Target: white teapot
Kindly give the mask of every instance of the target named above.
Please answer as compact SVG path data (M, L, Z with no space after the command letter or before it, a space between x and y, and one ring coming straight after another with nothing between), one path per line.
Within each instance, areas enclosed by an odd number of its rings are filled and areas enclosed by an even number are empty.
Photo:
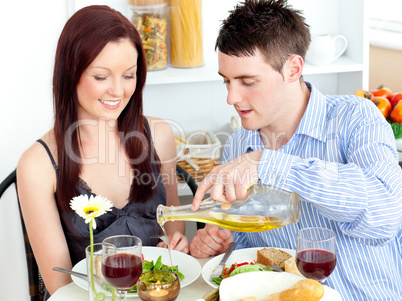
M332 36L327 34L321 35L312 35L311 39L311 43L309 48L306 54L306 62L313 65L327 65L331 63L341 56L345 51L347 47L348 43L346 38L342 35L336 35Z

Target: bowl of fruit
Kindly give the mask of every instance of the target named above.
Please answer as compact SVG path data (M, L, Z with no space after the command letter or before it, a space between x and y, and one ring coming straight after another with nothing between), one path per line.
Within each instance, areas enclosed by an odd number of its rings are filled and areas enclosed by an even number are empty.
M385 118L390 124L392 128L395 137L397 150L402 152L402 92L398 92L394 93L388 88L381 84L377 89L368 91L366 90L357 90L354 94L363 98L370 99L377 107L381 112Z

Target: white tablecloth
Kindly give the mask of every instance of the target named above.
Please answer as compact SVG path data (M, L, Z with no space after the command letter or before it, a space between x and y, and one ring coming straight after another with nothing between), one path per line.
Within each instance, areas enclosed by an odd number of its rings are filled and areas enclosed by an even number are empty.
M88 291L83 289L78 286L73 282L65 286L58 289L49 299L49 301L72 301L70 300L79 301L89 301L89 295ZM181 290L179 295L176 301L194 301L200 299L205 295L214 289L206 283L200 274L197 280L182 289ZM210 258L206 259L197 259L200 263L202 267ZM130 300L139 300L139 297L127 299Z

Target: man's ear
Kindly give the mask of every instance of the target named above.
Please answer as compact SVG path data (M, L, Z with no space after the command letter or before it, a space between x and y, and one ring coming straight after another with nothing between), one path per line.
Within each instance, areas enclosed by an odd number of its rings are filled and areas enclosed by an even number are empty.
M298 81L300 78L302 74L304 63L304 61L302 57L298 55L292 55L288 60L286 64L287 64L287 79L291 82Z

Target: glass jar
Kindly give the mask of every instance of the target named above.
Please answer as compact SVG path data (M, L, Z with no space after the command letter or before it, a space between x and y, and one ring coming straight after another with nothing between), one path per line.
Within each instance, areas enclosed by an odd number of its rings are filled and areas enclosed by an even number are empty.
M169 0L169 11L170 33L170 65L174 67L195 67L204 65L203 52L202 29L202 0Z
M165 69L168 65L168 0L128 0L129 8L129 18L140 34L143 44L148 71Z
M231 230L243 232L255 232L271 230L284 226L290 223L297 223L299 216L299 196L294 192L289 192L271 187L266 185L254 185L249 188L247 198L243 201L236 201L229 203L222 203L215 201L210 198L202 201L198 211L192 211L192 204L179 206L168 206L159 205L157 209L157 221L162 227L166 221L182 220L180 221L194 221L212 224Z

